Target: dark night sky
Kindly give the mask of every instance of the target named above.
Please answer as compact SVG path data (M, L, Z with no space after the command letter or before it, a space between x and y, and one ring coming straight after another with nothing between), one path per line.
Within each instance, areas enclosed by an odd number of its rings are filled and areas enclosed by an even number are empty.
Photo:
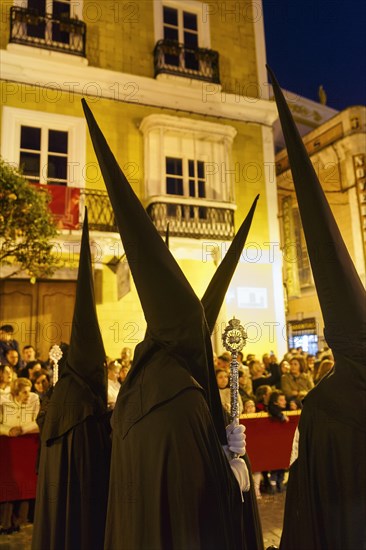
M327 95L327 105L340 110L352 105L365 105L366 99L366 0L263 0L264 20L266 40L267 61L276 74L281 87L310 99L318 101L318 87L322 83Z

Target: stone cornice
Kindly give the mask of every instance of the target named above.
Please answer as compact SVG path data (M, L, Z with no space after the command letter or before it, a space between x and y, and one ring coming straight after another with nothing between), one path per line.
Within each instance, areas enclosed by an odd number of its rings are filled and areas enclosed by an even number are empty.
M67 63L63 58L46 57L38 54L37 49L24 46L25 51L1 50L2 80L59 90L70 94L70 98L77 94L87 96L112 99L123 102L169 109L219 118L260 124L271 126L278 116L275 104L267 100L253 98L223 93L219 85L203 82L200 87L190 85L190 79L182 78L182 85L178 85L176 80L160 80L88 66ZM31 56L29 49L33 50Z

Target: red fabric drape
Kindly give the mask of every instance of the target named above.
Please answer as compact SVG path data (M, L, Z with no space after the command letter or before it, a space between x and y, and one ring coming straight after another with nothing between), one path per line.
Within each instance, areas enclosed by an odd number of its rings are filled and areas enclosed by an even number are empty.
M80 229L79 217L80 188L76 188L59 185L51 185L31 184L43 190L45 190L51 194L51 199L49 207L57 222L58 229Z
M30 434L17 437L0 436L0 502L33 499L36 495L36 490L37 478L35 468L39 442L39 434Z
M240 423L246 427L246 435L247 451L251 464L253 472L266 471L289 468L293 437L301 415L297 414L289 417L289 422L282 423L278 420L270 417L240 419Z

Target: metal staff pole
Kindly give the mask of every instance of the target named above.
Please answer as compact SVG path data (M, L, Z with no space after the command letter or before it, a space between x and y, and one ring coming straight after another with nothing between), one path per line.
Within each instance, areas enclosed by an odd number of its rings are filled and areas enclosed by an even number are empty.
M235 425L239 425L239 383L237 353L245 346L247 338L247 333L241 325L239 320L233 317L225 328L221 338L225 349L231 353L232 359L230 365L230 419Z

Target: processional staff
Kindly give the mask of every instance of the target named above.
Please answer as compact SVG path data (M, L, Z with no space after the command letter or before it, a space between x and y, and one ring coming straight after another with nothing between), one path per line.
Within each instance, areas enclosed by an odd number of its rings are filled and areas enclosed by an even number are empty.
M50 358L53 362L53 385L57 384L59 372L58 371L58 361L62 358L63 354L62 350L61 350L60 346L57 345L53 345L49 352L49 356Z
M239 424L239 382L237 354L246 345L247 335L239 320L233 317L225 328L221 338L225 349L231 353L232 359L230 365L230 421L237 425Z

